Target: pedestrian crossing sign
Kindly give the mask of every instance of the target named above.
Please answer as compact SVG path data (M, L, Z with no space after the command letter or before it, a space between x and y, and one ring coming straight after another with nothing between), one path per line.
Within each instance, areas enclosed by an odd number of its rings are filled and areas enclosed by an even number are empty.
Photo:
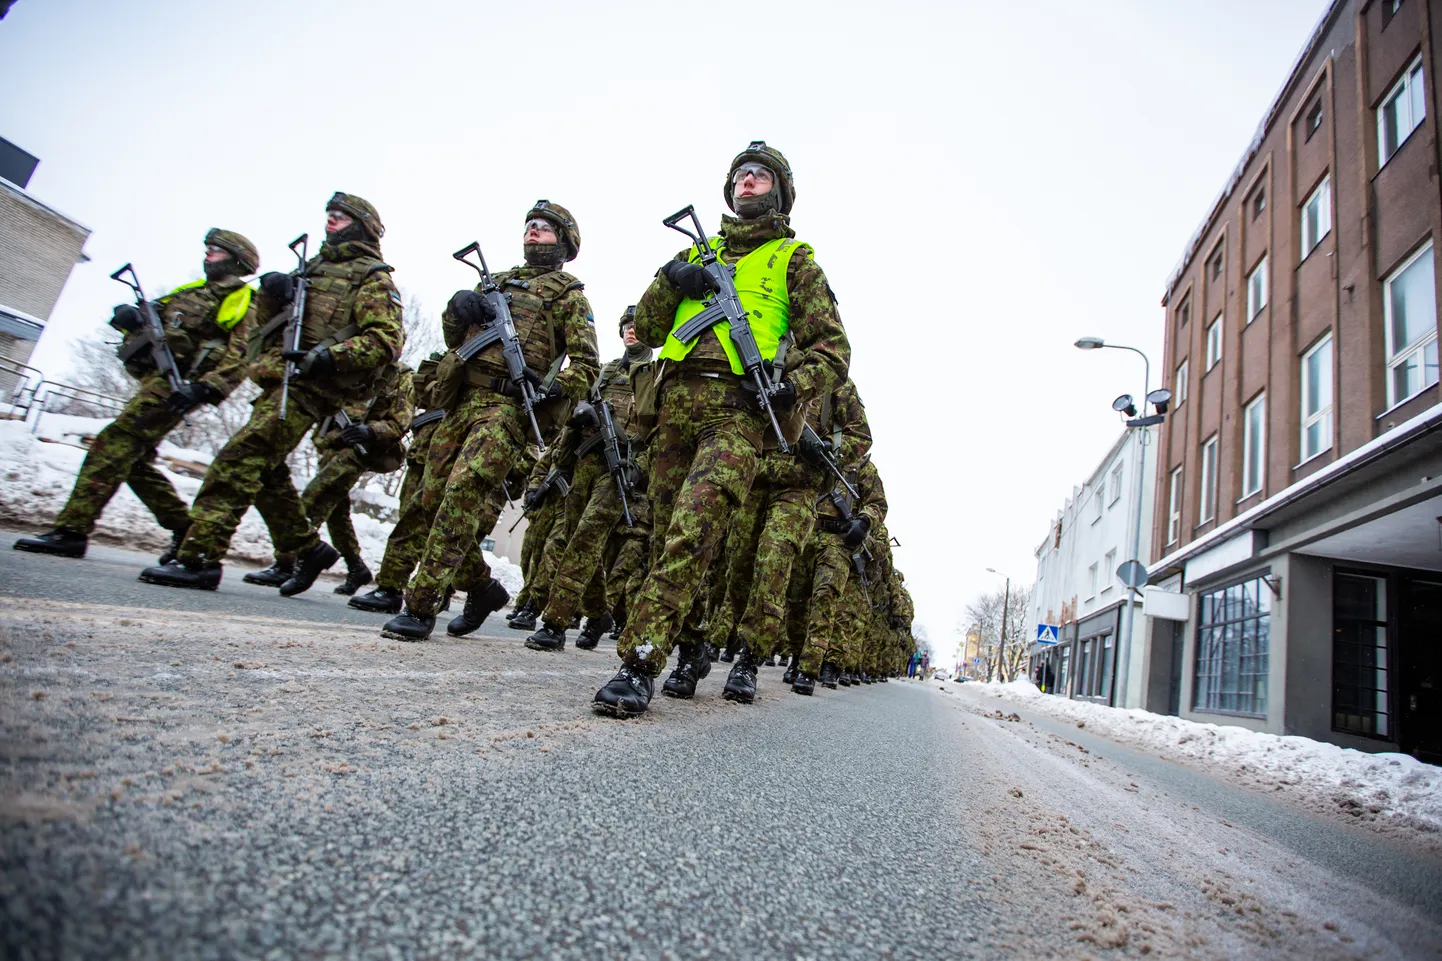
M1038 624L1036 633L1035 642L1040 644L1049 645L1056 645L1059 640L1059 630L1058 625Z

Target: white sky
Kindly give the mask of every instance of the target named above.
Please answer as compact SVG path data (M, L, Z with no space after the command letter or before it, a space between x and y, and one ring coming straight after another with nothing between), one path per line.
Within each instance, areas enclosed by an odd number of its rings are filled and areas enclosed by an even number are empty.
M1030 584L1036 570L1032 551L1073 486L1088 476L1121 429L1109 403L1120 392L1140 393L1140 359L1123 351L1078 352L1071 343L1085 333L1145 349L1160 380L1163 285L1322 12L1326 0L890 3L690 4L296 2L107 4L74 0L20 0L0 25L0 56L8 81L0 106L0 134L42 159L29 191L94 230L32 362L57 376L74 337L98 333L125 291L106 275L128 259L155 292L197 275L204 231L214 225L242 231L260 246L264 270L292 267L285 244L303 230L320 239L325 199L342 189L375 202L388 228L382 249L398 283L434 313L475 275L448 255L475 238L495 269L517 262L522 215L538 196L568 205L582 225L583 253L571 266L595 307L603 358L621 352L613 324L682 240L659 221L690 202L714 231L729 158L757 137L786 152L798 179L793 224L832 280L853 347L852 371L868 407L902 567L933 639L948 636L965 601L999 584L987 566Z

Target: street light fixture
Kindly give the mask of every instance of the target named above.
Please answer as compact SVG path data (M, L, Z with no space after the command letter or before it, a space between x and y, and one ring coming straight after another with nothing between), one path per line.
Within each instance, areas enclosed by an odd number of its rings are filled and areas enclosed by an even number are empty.
M1102 338L1092 337L1089 336L1080 338L1076 341L1074 346L1080 349L1087 350L1098 349L1107 346Z

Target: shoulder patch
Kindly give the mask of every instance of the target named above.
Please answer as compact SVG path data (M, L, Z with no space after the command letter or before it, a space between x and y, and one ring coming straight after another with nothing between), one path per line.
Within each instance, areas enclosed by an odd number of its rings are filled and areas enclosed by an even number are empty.
M401 297L398 291L393 288L390 292L390 299L398 307L404 307Z
M589 313L585 314L585 319L588 325L594 326L595 323L593 314Z

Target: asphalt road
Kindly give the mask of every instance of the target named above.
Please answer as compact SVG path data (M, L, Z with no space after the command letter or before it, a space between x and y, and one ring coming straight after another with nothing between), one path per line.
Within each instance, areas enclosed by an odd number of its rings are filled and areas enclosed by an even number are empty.
M660 699L648 717L624 722L592 716L588 697L616 666L612 652L528 652L515 631L405 645L379 639L377 618L349 611L324 587L289 601L232 577L215 593L167 590L133 581L143 557L102 549L78 563L18 554L0 540L0 956L20 958L591 958L1438 957L1442 938L1441 868L1429 853L1029 715L995 717L996 700L907 681L797 698L766 668L756 705L723 702L718 670L691 703Z

